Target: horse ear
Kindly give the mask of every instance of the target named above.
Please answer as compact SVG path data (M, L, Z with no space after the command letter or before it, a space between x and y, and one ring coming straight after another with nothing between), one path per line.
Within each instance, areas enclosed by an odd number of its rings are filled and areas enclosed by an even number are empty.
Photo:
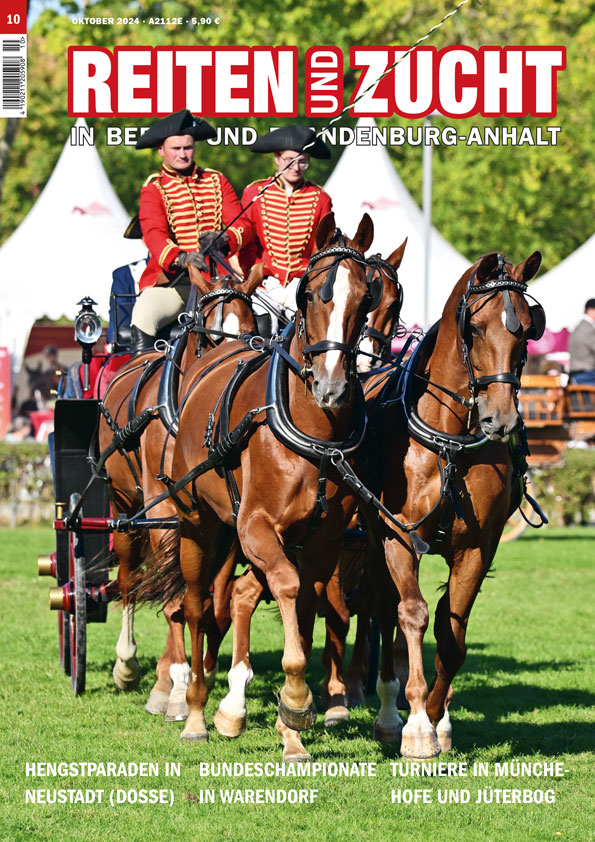
M408 238L405 238L402 244L388 257L387 261L393 268L398 269L401 264Z
M200 270L191 264L188 264L187 267L191 283L197 288L202 295L209 291L212 287L209 282L200 271Z
M498 266L498 252L494 252L484 255L481 259L476 272L477 283L481 284L489 279L492 273Z
M315 237L317 249L320 250L329 242L336 229L335 217L333 212L331 211L322 218L317 228Z
M266 271L264 262L261 262L254 265L251 270L247 279L240 285L237 287L243 292L248 295L252 295L255 290L262 284Z
M523 283L526 283L536 275L540 267L542 259L542 255L539 251L535 251L525 260L516 266L514 270L514 275L517 280Z
M368 250L373 240L374 234L374 226L371 217L366 213L364 213L352 242L355 248L364 253Z

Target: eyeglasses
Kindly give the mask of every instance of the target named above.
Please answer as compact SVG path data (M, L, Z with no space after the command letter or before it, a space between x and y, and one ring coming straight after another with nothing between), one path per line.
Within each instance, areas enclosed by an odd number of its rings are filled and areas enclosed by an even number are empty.
M303 158L295 157L281 157L280 160L284 166L284 168L289 168L296 167L302 170L307 170L309 166L309 161Z

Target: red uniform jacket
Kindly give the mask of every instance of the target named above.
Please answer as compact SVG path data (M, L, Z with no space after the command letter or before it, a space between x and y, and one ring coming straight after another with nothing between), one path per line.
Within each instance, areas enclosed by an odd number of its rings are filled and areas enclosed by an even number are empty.
M263 195L247 208L246 215L254 226L255 237L242 248L239 255L240 262L245 275L255 263L264 262L269 274L279 279L283 285L294 278L302 275L315 248L315 232L320 221L331 209L331 199L320 187L310 182L306 182L288 196L279 178ZM245 208L252 198L258 194L264 185L274 180L271 178L252 182L244 191L241 205Z
M140 280L140 290L175 277L176 272L171 270L172 264L180 251L189 252L199 249L198 237L206 231L218 231L234 219L240 211L240 206L232 186L222 174L213 170L200 168L196 166L190 176L183 176L164 166L161 171L150 176L141 190L139 216L143 237L150 253L150 260ZM242 216L227 230L231 255L254 235L251 221Z

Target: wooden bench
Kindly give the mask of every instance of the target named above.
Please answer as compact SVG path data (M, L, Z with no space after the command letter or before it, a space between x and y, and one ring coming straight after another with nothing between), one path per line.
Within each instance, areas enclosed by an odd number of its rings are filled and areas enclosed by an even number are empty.
M595 386L572 384L565 389L566 403L565 410L568 418L586 418L595 420Z
M521 380L521 389L519 393L519 411L527 428L536 427L561 426L564 420L565 408L564 390L559 376L547 375L522 375Z
M587 441L595 439L595 386L572 384L565 389L565 414L570 426L571 437L576 440Z

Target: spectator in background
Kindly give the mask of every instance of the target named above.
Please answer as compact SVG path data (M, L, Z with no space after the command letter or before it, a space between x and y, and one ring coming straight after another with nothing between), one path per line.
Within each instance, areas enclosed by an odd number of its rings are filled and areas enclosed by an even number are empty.
M33 427L30 418L23 416L18 416L12 423L7 432L5 439L6 442L13 443L33 438Z
M66 371L67 365L61 362L58 357L58 351L57 347L53 345L49 345L44 350L44 354L46 361L44 372L46 374L50 389L57 389L60 378L60 373ZM43 395L47 399L50 393Z
M585 304L585 314L572 333L569 340L570 364L570 383L595 386L595 298L591 298Z

